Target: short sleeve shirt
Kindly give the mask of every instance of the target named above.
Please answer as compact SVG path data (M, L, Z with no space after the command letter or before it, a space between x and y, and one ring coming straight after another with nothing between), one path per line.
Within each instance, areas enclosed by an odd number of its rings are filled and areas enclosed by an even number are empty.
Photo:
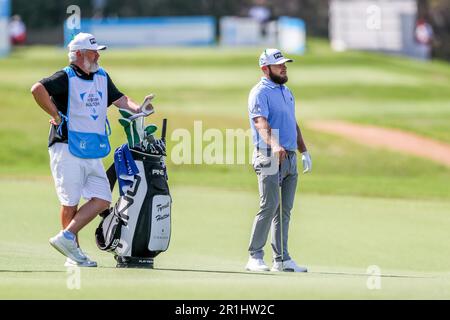
M273 131L273 134L278 137L280 145L287 150L292 151L297 150L297 132L296 128L297 124L295 116L295 101L291 92L287 86L277 84L267 78L263 77L259 83L250 91L248 102L248 110L253 139L254 146L259 149L266 149L268 148L256 129L252 119L259 117L265 117Z
M39 81L46 89L57 108L61 112L65 115L67 115L69 83L68 76L64 70L60 70L51 76L43 79ZM67 126L65 122L62 127L61 136L57 131L57 126L51 125L49 136L48 145L49 147L57 142L67 143L68 136L67 135ZM108 93L108 107L115 101L121 98L123 95L114 84L107 73ZM73 64L69 65L75 72L77 76L85 80L92 80L95 73L87 74L77 66Z

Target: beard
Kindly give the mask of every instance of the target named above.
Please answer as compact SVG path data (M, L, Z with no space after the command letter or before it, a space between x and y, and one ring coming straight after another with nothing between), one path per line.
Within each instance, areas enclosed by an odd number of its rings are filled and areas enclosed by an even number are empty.
M99 68L99 64L96 62L89 62L85 56L83 62L84 68L90 72L90 73L94 73L98 71Z
M287 75L283 76L279 76L274 74L269 65L269 76L271 80L275 83L282 85L286 83L288 81L288 77Z

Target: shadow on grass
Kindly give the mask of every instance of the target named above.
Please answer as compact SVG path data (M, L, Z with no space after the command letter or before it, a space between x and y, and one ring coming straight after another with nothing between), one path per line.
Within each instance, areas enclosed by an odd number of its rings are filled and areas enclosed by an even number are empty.
M247 275L268 276L275 276L278 274L266 272L251 272L237 271L215 270L192 269L188 269L164 268L130 268L128 269L139 270L148 270L163 271L184 272L210 273L221 274L238 274ZM105 267L100 267L98 268L113 269L127 269L127 268Z
M0 273L66 273L66 271L50 270L0 270Z
M231 271L209 270L182 269L163 268L155 268L154 270L168 271L183 272L191 272L227 274L239 274L250 275L277 276L289 274L295 274L292 272L249 272ZM295 273L301 275L331 275L340 276L363 277L372 276L367 274L361 273L339 272L323 272L309 271L306 273ZM405 275L385 274L381 274L380 277L383 278L407 278L426 279L435 278L432 276L425 276Z
M263 272L254 272L234 271L215 270L211 270L191 269L184 269L164 268L155 268L155 270L167 271L182 272L192 272L207 273L228 274L240 274L247 275L268 276L275 276L277 275L273 273Z
M307 272L311 274L324 275L329 275L346 276L350 276L365 277L374 276L374 275L362 273L358 273L340 272L325 272L314 271L310 272ZM436 277L430 276L425 276L405 275L385 274L380 274L379 277L384 278L407 278L414 279L429 279L434 278Z

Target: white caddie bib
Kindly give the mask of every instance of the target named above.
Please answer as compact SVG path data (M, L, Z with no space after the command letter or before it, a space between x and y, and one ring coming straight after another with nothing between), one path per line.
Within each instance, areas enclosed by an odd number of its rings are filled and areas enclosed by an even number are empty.
M101 68L94 75L93 80L86 80L79 78L71 67L67 67L63 69L68 74L69 83L68 106L67 116L68 142L70 152L76 157L92 159L93 158L102 158L109 154L111 149L108 137L110 133L107 129L107 105L108 94L107 77L105 71Z

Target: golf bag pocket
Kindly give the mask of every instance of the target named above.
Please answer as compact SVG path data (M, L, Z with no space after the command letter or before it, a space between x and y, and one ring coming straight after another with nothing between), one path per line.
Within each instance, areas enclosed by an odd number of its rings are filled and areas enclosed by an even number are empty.
M151 251L159 252L167 250L169 244L171 227L170 219L171 199L169 195L154 195L152 205L152 210L153 214L152 217L150 237L148 245L148 249Z

